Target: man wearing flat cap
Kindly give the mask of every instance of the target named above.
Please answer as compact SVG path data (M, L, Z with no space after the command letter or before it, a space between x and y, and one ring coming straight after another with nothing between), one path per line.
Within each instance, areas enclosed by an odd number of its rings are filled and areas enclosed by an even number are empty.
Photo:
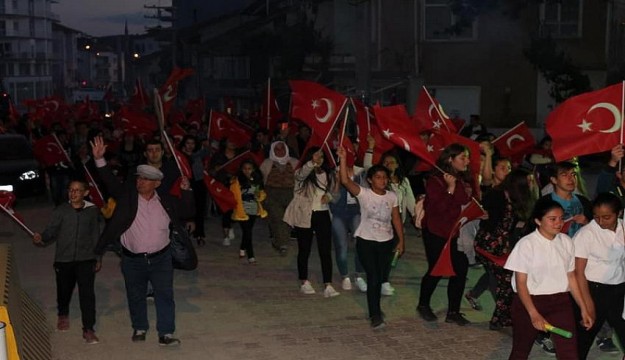
M188 179L184 179L181 184L182 199L178 199L167 194L155 192L163 178L163 173L158 169L149 165L138 165L136 172L136 181L128 181L121 183L112 173L104 158L106 147L101 137L97 137L91 142L93 157L100 176L108 191L117 203L115 212L104 230L96 247L96 254L102 256L108 243L120 240L122 248L122 271L124 278L130 315L133 329L132 342L145 341L149 324L147 316L146 290L148 282L153 285L156 311L159 346L174 346L180 344L180 340L173 337L175 329L175 307L173 291L173 267L170 246L169 233L171 224L180 225L180 220L192 217L194 213L193 204L193 196L189 189Z

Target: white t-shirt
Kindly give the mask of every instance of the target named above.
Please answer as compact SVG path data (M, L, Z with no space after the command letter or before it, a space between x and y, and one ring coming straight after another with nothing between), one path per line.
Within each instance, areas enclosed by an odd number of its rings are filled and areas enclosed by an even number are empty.
M552 240L546 238L537 230L519 240L510 254L504 267L509 270L527 274L527 287L531 295L546 295L567 292L569 291L568 273L574 271L575 265L573 240L567 235L560 233ZM513 274L512 281L513 290L517 293L516 282L516 274Z
M395 193L387 190L384 195L378 195L369 188L360 186L360 191L357 197L360 206L361 220L359 225L355 232L355 236L368 240L383 242L393 239L392 213L392 209L398 206L397 197Z
M588 224L580 229L573 238L575 249L575 257L587 259L587 264L584 273L587 279L596 283L615 285L625 282L625 240L622 220L619 218L615 232L610 230L603 229L593 220Z

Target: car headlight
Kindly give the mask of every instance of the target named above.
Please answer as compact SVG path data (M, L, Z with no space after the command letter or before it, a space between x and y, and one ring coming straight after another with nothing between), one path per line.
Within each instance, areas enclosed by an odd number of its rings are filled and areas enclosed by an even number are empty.
M23 181L28 180L32 180L37 178L38 176L39 178L39 174L37 170L31 170L23 173L19 176L19 180Z

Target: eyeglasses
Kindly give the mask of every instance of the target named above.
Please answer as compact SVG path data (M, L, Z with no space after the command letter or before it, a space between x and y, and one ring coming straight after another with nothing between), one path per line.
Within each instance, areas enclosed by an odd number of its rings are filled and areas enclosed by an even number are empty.
M78 193L86 191L86 189L69 188L68 191L70 193Z

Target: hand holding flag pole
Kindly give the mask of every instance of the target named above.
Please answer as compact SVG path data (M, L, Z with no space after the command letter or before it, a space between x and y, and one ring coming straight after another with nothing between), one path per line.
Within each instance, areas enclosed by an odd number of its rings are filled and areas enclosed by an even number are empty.
M572 332L556 327L546 322L544 326L546 331L556 334L568 339L572 338L573 336Z

